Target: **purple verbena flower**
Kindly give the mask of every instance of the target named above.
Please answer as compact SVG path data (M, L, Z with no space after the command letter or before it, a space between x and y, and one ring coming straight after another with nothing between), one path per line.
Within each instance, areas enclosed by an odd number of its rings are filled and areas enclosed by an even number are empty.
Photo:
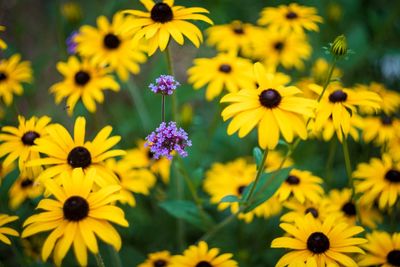
M153 158L157 159L163 156L167 157L170 161L172 158L172 152L175 151L181 155L182 157L186 157L188 154L185 150L186 147L190 147L192 145L191 140L188 139L188 134L181 128L177 128L176 122L169 122L168 125L163 121L158 128L153 132L146 137L146 141L145 146L150 148L150 152L154 153Z
M180 83L176 81L174 77L170 75L162 75L156 79L155 84L151 83L148 87L155 93L160 93L164 95L172 95L175 89L179 86L180 86Z
M73 31L68 37L66 40L67 50L68 54L72 55L76 53L76 50L77 44L74 40L74 39L78 34L78 32L77 31Z

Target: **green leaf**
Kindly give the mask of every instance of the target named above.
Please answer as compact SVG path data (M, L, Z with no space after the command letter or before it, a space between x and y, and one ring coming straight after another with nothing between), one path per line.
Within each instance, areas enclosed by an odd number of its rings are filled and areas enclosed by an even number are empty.
M191 224L205 231L206 231L215 224L215 223L209 215L203 211L200 210L193 202L182 200L168 200L170 201L165 201L159 204L161 208L162 208L171 215L177 218L182 219Z
M257 166L258 168L261 164L263 157L263 153L260 148L256 147L254 148L253 149L253 156L255 160Z
M226 202L230 203L235 202L240 202L240 200L237 196L233 195L228 195L224 197L220 200L220 203Z
M283 182L287 179L292 168L284 168L279 171L268 173L263 173L260 178L255 190L254 195L255 197L251 200L250 205L245 208L243 212L247 212L251 211L272 197L279 188ZM250 184L245 190L248 188L251 188L252 184Z

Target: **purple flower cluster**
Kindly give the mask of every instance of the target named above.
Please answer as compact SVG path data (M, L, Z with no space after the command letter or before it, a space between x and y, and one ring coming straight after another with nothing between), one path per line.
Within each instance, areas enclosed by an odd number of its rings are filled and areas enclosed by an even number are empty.
M179 86L180 86L180 83L175 80L173 76L169 75L161 75L161 76L157 78L155 84L151 83L148 87L155 93L160 93L164 95L172 95L175 89Z
M169 122L168 125L163 121L156 130L146 137L146 141L145 146L150 148L150 152L154 153L153 158L157 159L163 156L167 157L170 161L172 158L172 152L175 151L181 155L182 157L186 157L188 154L185 150L186 147L190 147L192 145L191 140L188 139L188 134L181 128L177 128L177 127L175 122Z
M77 31L73 31L68 37L66 40L67 50L68 54L72 55L76 53L76 50L77 44L74 40L74 39L78 34L78 32Z

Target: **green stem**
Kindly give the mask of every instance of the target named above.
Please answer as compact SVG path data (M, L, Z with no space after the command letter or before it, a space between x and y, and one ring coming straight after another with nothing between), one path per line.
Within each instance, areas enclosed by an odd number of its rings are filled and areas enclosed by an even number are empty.
M213 236L219 231L227 225L236 218L236 217L242 210L243 209L239 209L239 211L235 213L232 214L216 225L210 230L201 237L199 239L197 242L202 241L200 240L206 241L210 239Z
M345 164L346 174L349 180L349 186L352 187L353 190L352 195L354 195L354 189L352 177L352 170L350 156L349 152L347 139L342 132L343 136L343 140L342 145L343 149L344 157Z
M167 62L168 71L170 75L175 76L174 71L173 62L171 53L170 49L170 45L168 45L165 51ZM172 119L173 121L177 121L178 119L178 102L176 94L176 92L171 95L172 109Z
M100 253L100 251L96 254L94 254L96 261L98 267L105 267L105 266L104 262Z
M161 112L162 114L162 122L165 122L165 96L163 93L162 98L162 108L161 106L162 110Z
M257 185L261 176L261 175L264 171L265 162L267 158L268 154L268 149L267 147L264 151L262 160L258 169L256 176L249 193L245 199L244 198L244 203L249 203L255 191Z
M188 187L193 199L198 206L202 206L202 202L199 196L198 195L194 185L188 174L186 170L183 166L183 163L181 158L177 157L176 166L178 170L181 174L185 181Z
M150 118L149 113L145 105L142 97L136 84L130 79L126 82L127 87L132 99L133 103L136 108L143 127L144 127L145 131L150 129Z
M329 152L327 161L326 166L326 181L329 187L330 186L331 186L332 173L332 169L335 157L337 145L335 136L333 137L330 142Z
M328 74L323 86L323 89L317 100L318 104L320 102L329 84L331 80L334 69L336 64L337 59L335 56L332 63L330 66L329 71L328 69Z
M177 236L178 246L179 250L182 250L184 247L185 232L184 227L185 229L185 224L183 220L182 219L178 219L177 222L177 233L176 231ZM183 181L177 174L176 177L176 182L177 198L178 200L182 200L184 197L184 190ZM173 168L174 167L176 171L179 171L176 165L177 164L173 164Z
M113 266L116 267L123 267L122 264L120 257L118 253L113 246L109 245L108 244L109 255L110 253L113 262Z

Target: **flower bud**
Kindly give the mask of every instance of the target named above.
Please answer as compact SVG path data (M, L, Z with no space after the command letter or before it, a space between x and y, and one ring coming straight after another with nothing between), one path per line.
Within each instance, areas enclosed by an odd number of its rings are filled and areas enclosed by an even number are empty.
M333 55L338 57L346 55L348 51L347 46L347 41L345 36L343 35L339 35L341 36L336 37L332 44L331 43L331 48L330 50Z

